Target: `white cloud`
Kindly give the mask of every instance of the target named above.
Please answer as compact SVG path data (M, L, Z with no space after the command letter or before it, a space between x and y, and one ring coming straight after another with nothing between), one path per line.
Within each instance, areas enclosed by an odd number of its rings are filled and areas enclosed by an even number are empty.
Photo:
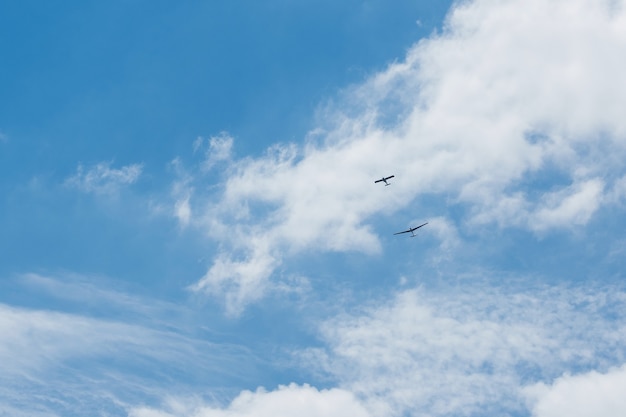
M585 182L557 192L548 194L543 198L542 206L535 212L531 222L531 228L538 230L543 230L557 226L581 226L587 223L590 218L600 205L603 189L603 182L598 179L590 179Z
M626 415L626 397L623 390L626 385L626 365L620 368L611 370L605 373L591 372L574 376L568 375L559 378L550 385L540 383L526 390L530 401L534 404L532 408L534 417L558 417L562 416L575 417L610 417Z
M111 168L111 162L101 162L86 170L82 164L78 166L76 174L66 180L64 185L72 187L84 192L91 192L101 194L107 194L116 193L121 187L135 183L141 174L142 170L142 165L138 164L127 165L118 169Z
M611 203L618 204L623 204L626 200L626 175L624 175L615 182L613 187L610 191L607 196L607 200Z
M574 229L585 225L605 201L608 195L604 195L604 181L599 178L591 178L551 192L546 190L536 201L530 202L525 196L520 193L499 198L497 202L492 206L477 212L472 219L473 224L483 224L494 221L503 226L525 226L531 230L540 233L556 228Z
M130 417L182 417L345 416L430 416L524 415L532 411L535 417L599 415L621 415L625 405L621 394L626 368L614 369L615 364L621 364L626 353L626 294L619 288L548 286L528 286L528 282L518 283L511 280L510 285L447 287L436 290L410 289L400 292L395 299L369 303L358 310L352 309L320 324L321 347L310 348L295 353L304 369L335 385L333 389L318 389L308 384L280 386L275 390L242 391L228 405L196 398L169 396L160 407L132 407L129 412ZM580 374L573 377L563 375L576 369Z
M294 416L305 417L369 417L370 415L352 393L339 389L319 390L306 384L301 386L294 384L286 386L281 386L275 391L267 391L259 388L256 392L244 391L231 402L226 408L197 405L190 406L179 400L170 400L166 406L167 412L148 408L137 408L130 411L129 417L290 417Z
M0 303L0 361L2 368L0 375L0 414L15 415L84 415L97 408L105 415L118 415L130 404L149 403L164 396L166 391L188 389L191 380L196 388L210 386L212 378L223 384L228 380L243 379L254 359L244 360L250 353L235 344L221 345L197 338L195 332L191 335L184 332L187 324L177 320L187 313L182 308L156 300L133 297L121 292L96 287L92 281L70 276L63 281L28 273L18 283L28 285L39 296L55 297L55 305L63 305L75 313L18 307ZM99 318L75 312L82 310L107 316ZM22 414L13 414L14 409L22 410Z
M226 132L221 132L219 135L213 136L206 140L200 136L194 143L194 152L197 152L205 147L205 141L208 145L208 149L205 150L205 158L202 164L203 170L207 171L213 168L217 163L230 160L232 155L232 149L234 141L233 137Z
M147 299L131 295L119 290L124 286L119 282L114 282L102 276L88 277L83 275L66 272L59 276L51 276L32 273L27 273L20 276L17 282L24 290L44 294L59 300L63 300L65 304L88 305L91 313L107 311L116 315L122 311L131 315L136 319L147 316L153 324L162 316L175 317L181 314L180 306L153 299Z
M130 345L143 344L142 340L149 340L147 333L131 326L49 311L40 311L16 308L0 304L0 331L4 336L0 345L0 357L4 365L3 374L20 373L29 370L38 369L75 356L103 353L111 347L117 345L123 350Z
M623 160L626 155L626 120L621 113L626 106L626 85L620 81L626 68L626 9L622 1L556 0L476 0L455 4L448 17L444 30L412 46L404 60L396 62L361 85L348 89L336 102L321 111L321 127L312 132L305 146L273 145L264 156L231 161L221 194L196 199L189 211L221 245L222 251L205 277L194 288L228 298L231 311L238 311L274 288L273 270L292 254L307 250L381 252L381 245L371 223L379 216L387 216L416 202L421 195L440 199L466 209L464 222L522 228L541 234L556 228L584 226L598 209L612 201L606 194L619 189L614 180L624 176ZM389 174L397 175L392 187L374 187L373 180ZM214 145L218 150L231 148L230 138Z
M257 300L265 295L267 278L276 268L278 261L259 247L255 247L255 251L248 258L241 261L231 260L227 255L218 255L210 269L197 284L191 287L194 291L200 290L212 295L220 296L225 294L224 301L227 315L236 316L242 312L242 307L249 302Z
M175 202L174 213L175 211L175 216L179 221L182 226L186 226L189 224L191 217L191 210L189 202L191 196L187 195L180 199Z
M192 211L192 202L195 192L194 182L199 182L196 176L204 180L208 172L219 163L231 161L234 138L224 131L219 134L206 139L202 137L198 137L193 144L193 150L194 154L203 150L203 159L197 172L188 172L179 158L172 160L168 166L173 171L177 178L172 187L171 191L171 195L174 201L173 206L173 215L179 222L182 227L188 227L194 218Z
M450 220L443 217L436 217L429 219L427 228L440 240L440 248L443 255L449 253L460 244L460 239L456 227Z
M140 325L110 320L98 319L80 315L52 311L18 308L0 303L0 331L4 336L0 344L0 359L3 364L3 376L16 375L32 372L41 372L61 365L66 361L75 360L82 357L98 357L117 356L118 360L130 357L142 357L160 361L173 365L177 363L186 363L188 353L196 351L196 342L172 331L163 331Z
M525 410L526 386L535 386L540 381L549 383L571 369L605 370L622 361L626 353L625 312L626 293L612 288L577 288L555 287L508 289L503 285L500 289L465 286L461 289L446 288L440 291L414 290L402 291L394 301L371 305L358 312L352 311L328 321L321 328L326 348L311 349L303 355L310 367L322 366L337 380L340 387L356 394L375 415L398 416L504 415ZM547 409L558 397L562 383L557 381L549 392L539 391L536 410ZM614 398L612 393L622 386L618 384L603 398ZM613 379L623 378L623 371ZM592 398L587 398L590 404L596 403ZM561 415L569 415L563 407Z
M173 171L176 179L171 188L170 194L173 201L173 209L170 202L168 203L169 209L165 211L170 211L182 227L188 226L192 219L192 213L191 200L195 191L192 184L193 178L191 174L187 172L179 158L176 158L168 164L168 168ZM198 146L202 144L197 142L203 140L199 137L194 144L194 149Z

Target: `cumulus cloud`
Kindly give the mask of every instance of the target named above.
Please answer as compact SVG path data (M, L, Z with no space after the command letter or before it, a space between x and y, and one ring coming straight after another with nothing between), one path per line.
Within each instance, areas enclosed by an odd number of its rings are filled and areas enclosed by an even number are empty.
M222 251L195 289L225 296L233 312L258 299L274 287L273 270L292 254L304 251L358 251L370 254L382 251L373 220L420 203L419 197L439 198L460 208L463 223L517 227L536 233L585 225L599 209L615 200L622 187L615 180L624 176L623 160L626 153L626 120L621 113L626 104L626 85L620 81L626 68L626 9L622 1L558 0L476 0L457 3L450 11L442 31L415 44L402 59L360 85L352 86L320 112L320 127L310 133L305 145L277 144L260 157L231 160L220 192L191 203L193 216L222 246ZM229 138L214 142L217 159L226 159L231 143ZM397 175L392 187L374 188L373 180L389 174Z
M78 166L76 174L66 179L65 185L88 193L107 194L111 194L119 191L121 187L135 183L141 174L142 168L142 164L132 164L116 169L111 167L112 162L101 162L87 169L82 165Z
M584 417L588 416L601 417L612 417L626 414L626 396L624 396L624 386L626 386L626 365L616 369L612 369L605 373L601 373L594 371L578 375L567 375L559 378L550 385L540 383L527 389L526 392L532 404L533 417L558 417L562 416L575 417Z
M341 389L319 390L306 384L302 385L291 384L287 386L280 386L276 391L267 391L261 388L254 392L244 391L240 394L226 407L199 405L189 406L189 401L171 400L165 406L165 411L147 408L135 408L130 411L129 417L290 417L294 416L309 417L370 417L370 415L353 394Z

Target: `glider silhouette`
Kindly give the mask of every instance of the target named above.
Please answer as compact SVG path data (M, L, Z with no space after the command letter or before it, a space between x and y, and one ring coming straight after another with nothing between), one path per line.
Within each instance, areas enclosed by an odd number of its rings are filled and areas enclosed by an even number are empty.
M428 224L428 222L425 223L419 226L412 228L410 228L407 230L395 233L393 234L396 235L407 233L411 233L411 237L415 237L416 236L414 232L418 229Z

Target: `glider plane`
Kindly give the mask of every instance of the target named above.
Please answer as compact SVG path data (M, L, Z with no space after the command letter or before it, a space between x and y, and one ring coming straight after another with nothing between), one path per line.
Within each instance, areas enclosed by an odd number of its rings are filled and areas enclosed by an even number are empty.
M396 176L392 175L387 177L383 177L380 179L375 181L374 183L384 182L386 187L387 186L391 184L388 183L388 180L395 177Z
M428 224L428 222L425 223L416 227L410 228L407 230L395 233L393 234L396 235L407 233L411 233L411 237L415 237L416 236L414 232L418 229Z

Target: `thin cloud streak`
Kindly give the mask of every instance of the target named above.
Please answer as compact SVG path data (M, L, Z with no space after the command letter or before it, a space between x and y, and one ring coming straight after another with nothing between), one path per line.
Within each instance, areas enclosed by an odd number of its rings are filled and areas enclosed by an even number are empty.
M31 291L39 295L45 295L63 301L67 306L78 307L88 307L88 311L93 314L97 312L103 314L107 312L114 315L125 314L137 321L149 321L152 327L169 319L183 315L183 308L178 305L159 300L142 298L119 290L119 284L116 290L114 281L106 284L107 279L103 277L89 277L79 274L66 272L58 275L45 275L34 273L27 273L19 276L17 282L23 289Z
M76 174L66 179L65 184L66 186L77 189L83 192L101 194L112 194L118 192L122 187L130 185L136 182L141 174L143 168L141 164L133 164L122 167L118 169L111 168L112 162L101 162L87 169L82 165L78 166Z
M88 280L71 277L64 282L34 274L27 274L20 278L20 284L30 286L36 292L61 299L67 309L89 312L77 313L19 307L0 303L0 361L3 365L0 377L0 410L8 413L13 409L22 409L26 415L40 413L44 415L83 415L96 407L112 415L119 415L131 404L154 403L172 389L187 390L201 386L214 388L217 396L229 382L245 380L253 372L258 360L250 351L238 345L214 343L199 336L195 330L191 331L182 307L97 287ZM105 317L93 317L98 313Z

